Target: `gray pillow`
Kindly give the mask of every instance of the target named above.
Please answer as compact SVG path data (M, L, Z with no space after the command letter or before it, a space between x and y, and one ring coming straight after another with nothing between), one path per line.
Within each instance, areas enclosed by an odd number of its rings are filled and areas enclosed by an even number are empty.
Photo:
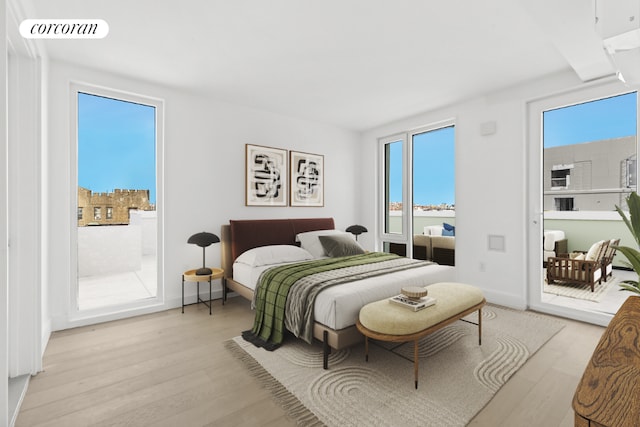
M337 257L364 254L365 252L363 248L350 236L346 235L326 235L318 237L326 253L330 257Z

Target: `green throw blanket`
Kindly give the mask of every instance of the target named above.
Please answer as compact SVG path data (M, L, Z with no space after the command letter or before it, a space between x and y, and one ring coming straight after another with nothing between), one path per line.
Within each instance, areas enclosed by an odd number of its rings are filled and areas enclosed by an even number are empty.
M326 287L400 270L428 265L432 263L408 259L392 254L374 252L361 255L316 260L275 267L267 270L260 276L255 294L255 305L256 313L253 328L242 333L244 339L268 350L273 350L282 343L285 329L285 317L289 316L287 327L296 335L308 342L312 342L313 308L316 294ZM290 292L296 296L305 295L304 299L295 297L295 301L287 301ZM357 267L368 265L365 269ZM341 272L334 273L337 269Z

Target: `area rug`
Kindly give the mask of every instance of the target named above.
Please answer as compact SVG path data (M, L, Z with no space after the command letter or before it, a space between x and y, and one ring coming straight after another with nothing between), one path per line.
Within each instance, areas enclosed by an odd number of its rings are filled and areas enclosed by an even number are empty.
M617 289L619 281L615 276L613 276L606 281L600 284L596 284L592 293L590 286L567 283L566 284L560 283L548 284L545 277L543 288L543 292L550 294L585 300L590 301L599 302L603 299L610 289Z
M373 343L369 350L369 361L365 363L364 344L333 352L330 357L328 370L322 369L322 347L291 338L275 351L270 352L258 348L238 337L227 342L227 347L272 394L294 420L300 425L355 426L464 426L486 405L500 388L535 352L564 326L562 321L550 317L487 305L482 311L482 345L478 345L478 326L467 322L458 321L421 340L419 350L419 388L414 389L413 344ZM477 322L477 312L464 319L470 322Z

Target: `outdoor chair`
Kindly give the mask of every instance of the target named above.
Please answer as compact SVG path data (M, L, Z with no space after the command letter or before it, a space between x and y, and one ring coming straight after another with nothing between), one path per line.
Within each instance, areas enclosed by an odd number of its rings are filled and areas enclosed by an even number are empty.
M543 237L543 262L546 263L549 257L559 257L567 253L567 248L568 244L565 235L564 231L558 230L544 230Z
M547 281L550 285L556 282L560 284L565 283L570 283L589 286L593 293L596 282L601 285L604 272L603 266L604 258L610 242L602 240L593 244L586 254L581 254L574 258L568 257L551 257L547 259Z
M612 277L613 265L613 259L616 255L617 247L620 243L620 239L610 239L608 246L602 260L602 275L605 282L610 277Z

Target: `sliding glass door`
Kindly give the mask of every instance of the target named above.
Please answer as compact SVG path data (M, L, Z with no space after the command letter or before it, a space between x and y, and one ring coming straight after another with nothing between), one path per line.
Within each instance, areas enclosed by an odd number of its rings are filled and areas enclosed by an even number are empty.
M413 248L412 253L414 258L427 259L443 264L451 265L455 264L455 180L454 126L452 125L412 134L412 208ZM424 240L420 235L429 235L428 247Z
M421 259L431 259L431 251L426 249L420 236L430 232L442 236L445 223L449 229L443 232L452 236L455 232L455 135L453 122L445 122L385 138L380 140L381 201L383 200L380 211L381 225L380 235L384 251ZM452 239L447 246L455 245Z

